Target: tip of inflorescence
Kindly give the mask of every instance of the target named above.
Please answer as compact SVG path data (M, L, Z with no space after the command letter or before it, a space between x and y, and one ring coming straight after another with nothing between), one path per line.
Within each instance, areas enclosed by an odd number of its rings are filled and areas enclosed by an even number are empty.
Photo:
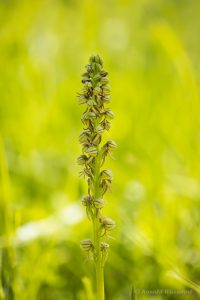
M97 63L101 65L102 67L103 65L103 60L100 55L96 54L97 55L92 55L89 60L90 64L95 63Z

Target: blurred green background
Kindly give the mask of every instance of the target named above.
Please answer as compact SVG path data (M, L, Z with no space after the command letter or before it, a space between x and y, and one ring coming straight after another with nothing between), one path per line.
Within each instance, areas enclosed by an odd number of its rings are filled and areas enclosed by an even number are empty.
M85 258L79 247L80 240L91 236L91 226L81 205L81 198L86 191L86 184L78 175L80 170L75 160L82 150L77 140L82 127L80 118L84 108L78 105L76 94L81 88L81 75L90 55L98 53L102 56L111 81L112 99L111 107L116 116L107 137L115 140L118 146L113 159L109 159L107 165L114 173L112 193L106 195L107 205L104 212L117 221L105 273L107 300L130 300L132 285L137 291L136 299L151 300L176 299L200 299L200 240L199 236L200 222L200 104L199 100L200 64L200 2L185 0L73 0L0 0L0 241L0 299L13 300L93 300L92 290L94 273L93 267ZM155 295L148 295L141 289L181 291L180 295L166 293ZM190 295L184 294L189 289Z

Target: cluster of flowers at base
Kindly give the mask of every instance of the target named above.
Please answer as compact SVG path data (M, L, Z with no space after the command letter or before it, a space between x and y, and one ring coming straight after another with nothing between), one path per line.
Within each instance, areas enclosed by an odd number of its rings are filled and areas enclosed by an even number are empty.
M88 186L88 195L83 197L82 203L86 210L87 215L90 220L96 218L99 220L99 229L101 237L104 236L108 237L107 233L115 228L115 222L109 218L102 215L101 211L105 204L103 197L107 190L109 190L112 182L112 172L109 170L100 170L105 161L107 155L111 155L113 149L117 147L116 143L113 141L107 141L105 144L101 145L103 132L110 130L110 120L114 119L114 114L107 105L111 102L109 80L107 77L108 73L103 67L103 61L99 55L94 55L90 57L89 62L86 66L86 72L82 75L83 91L78 95L79 103L85 105L85 110L81 118L84 128L83 132L79 135L79 140L82 146L82 153L78 158L78 164L84 167L80 174L87 178ZM87 252L94 252L95 250L91 240L84 240L81 244L82 249ZM102 258L106 252L108 247L108 243L101 243ZM97 175L97 166L99 171ZM98 193L94 192L98 189Z

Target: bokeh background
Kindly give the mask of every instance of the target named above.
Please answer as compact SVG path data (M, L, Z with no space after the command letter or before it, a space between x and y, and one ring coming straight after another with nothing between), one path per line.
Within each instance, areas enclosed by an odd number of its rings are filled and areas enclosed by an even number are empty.
M117 221L105 273L107 300L121 300L131 299L131 290L133 285L137 293L136 299L151 300L176 299L200 299L200 241L199 237L200 221L200 100L199 96L200 70L200 2L196 0L94 0L0 0L0 241L0 298L8 300L94 300L93 281L94 273L92 264L86 260L79 246L80 240L91 236L91 226L81 205L81 198L86 190L86 184L80 177L76 159L82 150L77 140L82 127L80 119L84 109L77 104L76 93L81 90L81 75L90 55L98 53L102 56L111 81L112 95L111 107L116 115L107 138L116 140L118 148L107 164L114 174L112 193L106 195L107 205L104 212ZM143 290L168 290L172 292L149 295ZM180 291L178 296L172 291Z

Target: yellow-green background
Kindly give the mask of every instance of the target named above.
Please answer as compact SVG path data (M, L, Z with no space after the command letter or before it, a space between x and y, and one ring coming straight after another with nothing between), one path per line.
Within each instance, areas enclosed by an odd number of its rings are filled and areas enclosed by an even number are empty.
M199 94L200 72L200 2L185 0L47 0L0 0L0 204L0 298L8 300L93 300L91 288L94 276L92 264L86 261L79 247L80 240L91 236L91 226L81 205L81 198L86 190L86 183L78 177L79 169L75 160L82 150L77 140L82 126L80 119L83 109L77 102L76 95L81 89L80 79L89 56L96 52L102 56L111 81L112 95L111 107L116 115L107 138L116 140L118 146L113 159L109 159L107 165L114 173L112 193L106 195L107 204L104 212L117 223L105 272L106 290L106 300L131 299L131 287L137 289L183 291L182 295L172 295L165 293L156 296L139 293L135 299L157 300L170 299L199 299L200 283L200 162L200 102ZM183 294L188 288L193 295Z

